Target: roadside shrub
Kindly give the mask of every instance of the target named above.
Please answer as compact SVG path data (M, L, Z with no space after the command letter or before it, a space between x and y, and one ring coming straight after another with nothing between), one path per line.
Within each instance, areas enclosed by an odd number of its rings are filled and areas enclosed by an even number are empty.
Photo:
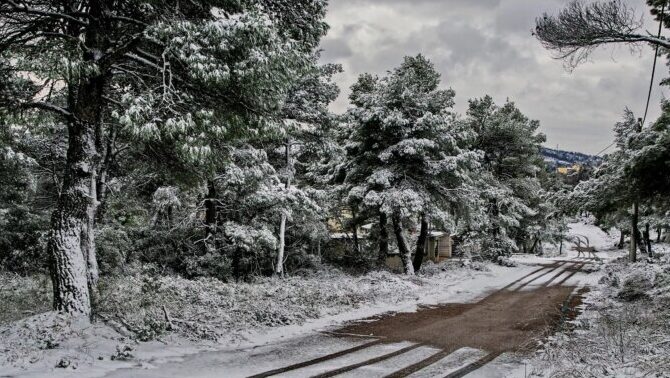
M516 245L512 239L505 237L485 237L482 241L482 257L488 260L493 261L497 261L498 258L502 256L504 257L509 256L518 249Z
M133 244L127 232L123 228L110 226L104 226L98 229L96 242L98 262L101 275L114 275L124 273L126 264L129 260L130 254L133 248Z
M48 225L48 217L44 215L33 213L23 206L16 206L8 209L0 210L0 269L25 275L32 273L43 273L47 271L48 263L46 252L46 240Z
M653 283L650 278L640 274L636 274L626 278L623 282L621 290L618 292L617 297L622 300L630 302L649 298L648 291L652 289Z
M497 260L496 261L499 265L507 267L516 267L517 265L517 263L512 260L508 257L504 256L498 256Z
M47 311L51 309L51 282L48 276L39 274L30 276L22 276L15 273L6 273L0 273L0 324L6 323L20 319L27 316Z

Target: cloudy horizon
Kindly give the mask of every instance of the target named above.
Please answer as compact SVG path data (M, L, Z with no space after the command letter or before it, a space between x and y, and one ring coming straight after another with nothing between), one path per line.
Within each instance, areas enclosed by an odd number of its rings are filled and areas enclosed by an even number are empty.
M367 72L381 75L400 64L404 55L425 54L442 74L442 85L456 90L456 112L465 113L469 99L490 95L500 104L511 99L529 118L540 120L540 131L547 135L546 147L596 154L611 143L613 125L620 120L626 106L641 118L644 111L653 59L653 49L646 45L634 51L624 46L604 48L597 51L589 61L568 72L562 61L554 59L531 34L535 19L544 12L555 13L568 0L549 0L541 2L530 0L417 0L410 2L399 0L331 0L327 20L331 29L322 42L322 61L342 64L345 72L335 78L342 92L331 108L338 113L347 109L349 88L360 74ZM660 104L665 88L658 87L658 82L669 75L664 59L659 59L648 119L653 121L660 113ZM635 8L649 30L654 28L653 21L643 0L628 0L629 5Z

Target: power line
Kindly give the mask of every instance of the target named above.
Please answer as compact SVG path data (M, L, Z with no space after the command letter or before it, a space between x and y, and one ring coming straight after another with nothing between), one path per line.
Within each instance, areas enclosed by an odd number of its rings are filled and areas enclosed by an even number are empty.
M651 75L649 88L645 108L644 116L641 122L640 127L644 127L648 113L651 96L652 93L658 56L659 45L656 45ZM659 26L657 36L660 39L662 33L662 29L664 20L665 1L661 8ZM604 152L616 144L616 141L614 141L595 155L597 158Z
M655 73L657 62L658 55L659 45L656 45L650 82L647 100L646 103L644 115L641 126L644 127L645 122L647 117L649 107L651 95L653 87ZM661 37L663 23L664 21L664 16L665 2L664 2L661 9L659 26L657 39Z
M615 140L614 142L613 142L609 145L596 154L595 156L598 157L604 152L613 146L616 142Z

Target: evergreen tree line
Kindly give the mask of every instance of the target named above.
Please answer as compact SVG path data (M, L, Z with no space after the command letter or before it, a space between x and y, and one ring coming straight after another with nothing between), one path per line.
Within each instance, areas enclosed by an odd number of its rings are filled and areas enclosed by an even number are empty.
M195 0L187 2L141 0L86 1L8 0L0 7L0 267L25 274L48 270L52 279L54 308L68 313L89 315L96 304L99 275L123 274L141 264L190 277L210 276L225 280L243 279L256 275L281 275L309 267L330 255L332 230L339 227L350 241L345 254L347 265L365 269L379 267L388 254L398 251L407 275L420 269L430 230L444 230L454 235L456 252L495 260L516 251L541 252L543 244L560 242L565 231L565 185L546 169L539 150L545 136L538 132L539 122L527 118L511 101L496 105L490 96L471 100L465 116L453 111L455 92L444 85L432 63L422 55L407 57L385 76L361 75L353 86L346 114L331 114L329 105L340 93L332 78L342 70L338 65L319 63L319 42L326 32L326 0ZM635 154L636 168L624 172L625 178L652 185L647 176L667 154L667 128L658 126L653 137L645 131L621 142L646 153ZM646 198L664 197L655 180L651 188L636 186L636 204L663 212L662 200L646 203ZM666 141L655 150L646 149L652 139ZM357 236L363 225L371 231L365 241Z

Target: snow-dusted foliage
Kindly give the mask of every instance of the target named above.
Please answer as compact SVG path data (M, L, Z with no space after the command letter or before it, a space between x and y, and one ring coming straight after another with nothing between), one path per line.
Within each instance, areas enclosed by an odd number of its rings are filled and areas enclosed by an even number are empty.
M668 104L664 103L662 116L650 127L643 127L630 110L626 110L623 120L615 125L615 151L605 156L603 164L595 171L592 178L579 184L571 195L571 199L576 208L594 213L602 227L616 227L629 231L633 223L648 224L654 229L663 229L667 227L670 205L665 194L670 186L669 176L665 173L667 169L668 154L670 150L670 135L667 118ZM639 207L639 220L637 212L632 209L633 205Z
M473 192L478 193L476 200L480 205L472 207L476 210L470 216L471 221L466 225L475 237L481 241L482 251L493 258L529 248L533 252L542 239L546 239L546 225L555 214L548 207L548 195L540 176L546 171L540 152L540 145L545 139L544 135L536 132L540 123L529 119L510 101L501 106L496 105L491 97L487 96L480 99L471 100L467 115L463 121L474 133L473 147L484 153L482 168L477 174Z
M459 191L462 185L470 181L467 171L478 167L480 154L465 148L466 141L474 135L455 121L455 116L452 111L454 91L439 89L440 75L426 58L420 55L415 57L406 57L402 65L383 78L363 74L353 87L350 97L353 106L348 112L344 131L346 135L346 161L340 168L344 174L343 187L347 204L358 212L379 213L389 216L392 220L407 273L411 273L407 246L402 237L402 224L420 214L446 226L451 226L450 207L456 203L453 191Z
M667 377L670 366L670 342L668 335L670 328L667 321L670 296L670 261L666 253L659 261L629 264L623 258L609 263L602 269L600 282L590 288L581 307L582 314L570 322L563 331L549 338L538 356L530 360L528 371L531 377L537 377L648 376ZM657 246L662 254L670 251L667 244Z
M438 204L449 201L449 192L467 178L464 172L477 166L479 153L462 149L463 141L473 136L468 130L462 128L456 123L452 111L454 91L439 89L440 79L432 64L424 56L406 57L404 63L387 77L380 79L369 76L362 76L354 87L351 97L354 107L349 110L349 139L346 147L350 161L345 182L351 186L348 196L350 202L406 218L421 212L429 212L440 217L447 208Z
M324 22L326 2L322 0L272 1L265 0L164 2L127 0L114 2L92 0L85 5L69 1L62 3L39 0L33 1L3 2L0 6L0 27L1 65L0 107L10 112L26 111L51 114L68 125L67 159L62 171L62 187L52 224L50 248L54 263L55 291L62 293L55 301L57 308L90 315L88 292L95 289L97 274L95 247L95 219L109 189L110 175L117 173L118 153L127 150L143 160L148 157L171 168L180 168L172 177L191 184L198 179L210 182L227 155L217 153L238 139L255 137L284 125L279 114L295 81L312 68L314 52L328 27ZM157 186L174 186L173 182L159 182Z

